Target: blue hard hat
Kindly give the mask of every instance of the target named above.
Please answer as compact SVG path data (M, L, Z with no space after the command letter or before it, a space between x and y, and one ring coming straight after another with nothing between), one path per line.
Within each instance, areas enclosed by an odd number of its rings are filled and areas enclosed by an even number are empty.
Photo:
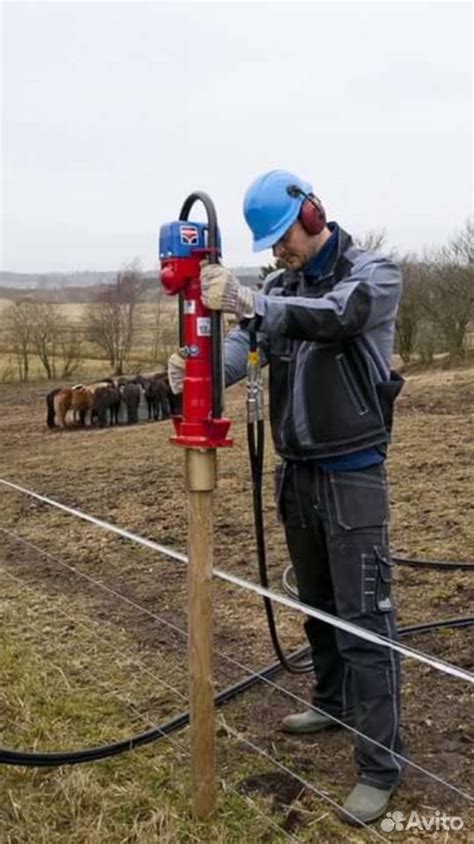
M244 197L243 212L247 223L253 233L253 251L257 252L273 246L287 231L297 218L306 194L313 192L312 186L291 172L283 170L272 170L260 176L250 185ZM291 196L287 189L291 186L295 186L305 193L299 194L295 190Z

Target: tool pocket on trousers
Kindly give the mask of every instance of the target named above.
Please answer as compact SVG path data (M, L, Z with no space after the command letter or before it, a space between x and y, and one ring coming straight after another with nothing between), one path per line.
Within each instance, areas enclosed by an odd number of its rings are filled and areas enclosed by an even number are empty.
M391 590L393 562L385 547L374 546L373 554L362 554L362 585L361 606L362 612L388 612L392 610Z
M330 473L330 484L332 496L335 522L339 530L347 531L382 526L388 523L388 499L383 466L379 465L354 472L346 472Z
M377 577L375 598L376 608L379 612L387 612L392 610L391 590L392 582L392 572L394 563L386 549L377 547L374 548L377 565Z

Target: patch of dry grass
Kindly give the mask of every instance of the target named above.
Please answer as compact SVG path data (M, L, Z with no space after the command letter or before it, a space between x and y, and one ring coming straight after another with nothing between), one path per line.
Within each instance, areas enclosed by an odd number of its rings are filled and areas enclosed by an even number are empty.
M174 685L183 687L182 678L174 679L172 666L157 653L152 666L137 654L130 636L105 622L93 623L85 601L75 600L73 609L68 598L58 595L46 602L43 593L23 584L8 572L0 571L2 634L0 653L2 744L43 750L89 746L116 741L146 730L186 708L186 701L171 690ZM81 766L44 769L5 768L2 774L0 813L0 841L5 842L33 841L37 844L119 842L232 842L264 840L260 817L227 785L222 789L217 817L207 825L194 823L189 813L189 754L187 730L176 736L106 761Z

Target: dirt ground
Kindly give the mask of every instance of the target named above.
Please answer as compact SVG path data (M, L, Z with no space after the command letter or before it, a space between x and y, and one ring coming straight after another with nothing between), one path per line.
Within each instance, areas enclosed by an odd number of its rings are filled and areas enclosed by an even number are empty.
M99 430L92 429L51 432L46 428L44 396L51 385L0 386L0 476L185 553L186 549L187 506L183 482L183 453L168 443L170 424L166 422ZM174 687L186 694L187 677L185 637L71 571L64 562L182 630L186 627L186 567L0 486L0 526L48 552L49 558L5 533L1 534L0 567L50 600L66 597L72 614L77 601L86 601L94 623L103 623L127 635L150 665L157 658ZM422 559L474 560L473 480L474 386L473 369L411 375L399 400L389 465L393 553ZM258 685L219 710L224 723L218 733L220 773L242 793L264 798L267 811L302 841L373 840L369 832L351 833L335 819L331 807L301 783L305 781L340 803L353 785L352 741L347 731L331 730L316 737L292 738L278 731L280 718L305 705L272 686ZM470 686L413 660L404 659L402 728L411 760L462 791L469 791L474 751ZM245 427L244 387L240 384L227 392L226 413L231 417L235 446L219 452L219 483L216 498L215 565L256 582L257 576ZM274 661L259 598L215 580L216 690L236 682L249 667L255 670ZM473 615L473 572L420 570L399 566L396 572L395 594L400 625ZM462 795L411 767L390 808L432 816L436 810L464 818L464 831L434 836L416 831L402 840L468 841L474 826L474 812ZM272 588L281 590L281 574L288 561L281 527L277 522L273 500L273 452L268 435L264 484L267 546ZM403 640L411 646L472 671L472 630L437 631ZM248 772L250 748L226 741L226 725L294 771L301 780L255 756L257 773ZM283 641L289 650L303 643L301 618L290 610L276 610ZM274 681L304 702L312 681L281 674ZM161 704L152 717L162 721L174 713ZM1 744L13 745L15 738L5 724ZM266 831L259 841L281 840ZM54 737L44 736L40 746L48 748Z

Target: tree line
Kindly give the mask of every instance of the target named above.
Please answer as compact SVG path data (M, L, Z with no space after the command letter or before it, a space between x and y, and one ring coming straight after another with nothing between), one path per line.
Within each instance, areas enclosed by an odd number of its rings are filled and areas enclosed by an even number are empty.
M135 345L143 335L143 311L139 314L138 305L142 304L145 287L144 275L135 262L117 273L114 283L102 287L85 307L79 323L68 316L64 307L53 302L36 301L26 297L12 303L5 308L0 319L1 338L0 351L9 356L10 363L0 374L5 381L15 377L21 381L29 381L31 374L33 360L39 362L46 378L50 380L71 378L87 358L98 357L107 362L107 367L113 375L120 376L131 367L138 371L142 362L134 360ZM145 352L148 363L165 366L168 357L175 348L178 341L177 315L175 319L164 308L164 296L157 290L158 298L146 306L147 313L146 324L152 339Z
M14 372L8 366L3 372L3 379L15 377L22 382L31 378L32 359L39 361L47 379L67 379L73 376L85 359L95 355L106 360L112 374L121 375L131 367L137 370L136 345L143 333L138 307L143 301L144 275L135 261L117 273L114 283L103 287L85 308L81 323L75 323L66 315L63 307L50 302L21 299L7 306L2 313L0 322L1 334L0 351L13 361ZM437 354L445 354L449 363L463 362L473 351L471 340L474 329L474 223L468 220L463 229L450 239L447 244L422 257L390 255L403 267L403 289L396 329L396 350L406 366L414 362L428 366ZM165 296L157 289L157 297L148 306L147 327L151 338L146 351L147 362L165 366L168 357L178 343L177 319L164 306ZM363 238L355 239L359 246L384 251L385 232L370 232ZM260 279L279 266L277 262L261 268Z

